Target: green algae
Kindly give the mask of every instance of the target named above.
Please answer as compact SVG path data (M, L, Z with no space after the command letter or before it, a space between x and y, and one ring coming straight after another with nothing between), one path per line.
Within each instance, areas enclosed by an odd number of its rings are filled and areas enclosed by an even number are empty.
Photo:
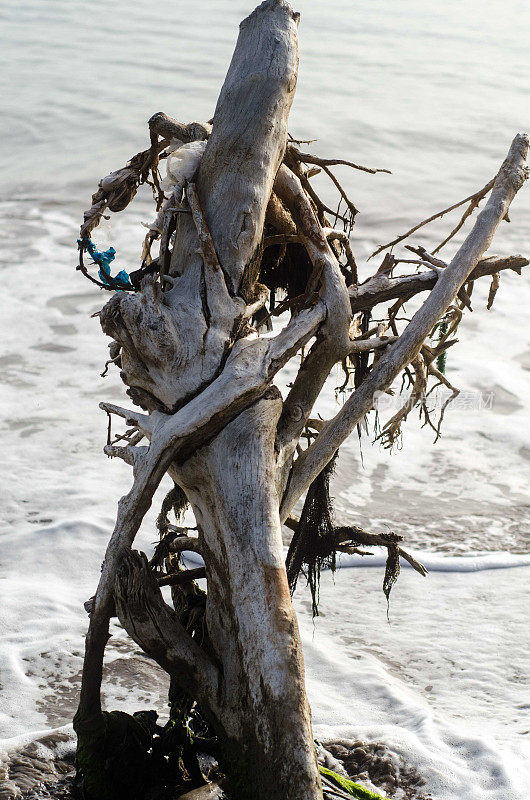
M332 783L353 797L359 800L386 800L379 795L374 793L363 787L323 766L319 765L319 773L324 776Z

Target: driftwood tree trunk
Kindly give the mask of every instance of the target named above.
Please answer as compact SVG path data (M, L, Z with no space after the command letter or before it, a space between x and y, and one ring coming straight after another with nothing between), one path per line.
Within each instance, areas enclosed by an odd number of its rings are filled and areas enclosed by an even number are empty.
M206 621L217 659L223 666L222 710L219 717L222 739L235 744L234 755L243 762L254 797L285 798L317 797L319 782L311 730L310 713L304 686L304 667L298 627L292 605L285 571L276 481L275 434L282 406L280 394L271 387L264 397L241 414L216 437L213 442L187 461L178 476L192 504L201 533L201 545L207 566L208 597Z
M424 343L465 282L472 278L526 265L526 259L480 260L525 176L526 136L517 136L494 183L491 197L464 245L444 269L425 256L426 273L394 280L384 269L363 285L357 285L347 236L332 229L309 184L303 157L288 141L288 117L296 86L298 18L284 0L266 0L244 21L211 126L178 124L161 114L151 119L152 147L141 163L151 162L174 135L182 141L208 139L198 170L183 199L170 197L157 269L143 279L135 293L117 292L101 311L102 330L112 337L129 395L144 413L102 403L106 413L121 416L135 432L126 446L107 445L106 454L122 458L133 467L134 485L121 501L91 613L77 720L80 768L89 771L86 749L101 717L100 694L103 658L111 617L115 612L132 638L170 674L172 682L196 702L219 738L221 762L230 779L231 797L259 800L317 800L322 792L313 741L300 639L285 570L280 524L373 405L375 396L423 352ZM145 558L130 549L158 485L167 471L184 493L195 515L199 538L180 544L203 555L207 582L204 635L200 641L163 600L156 579ZM291 319L275 337L258 337L250 324L267 302L270 286L258 282L267 240L272 233L286 247L302 248L309 270L303 297L291 305ZM299 444L314 404L334 364L364 351L379 357L335 419L319 425L317 439L302 452ZM368 313L375 305L430 290L429 297L402 334L355 337L351 312ZM272 382L276 373L312 339L312 345L284 402ZM131 170L130 166L103 184L82 232L86 234ZM104 781L87 787L92 797L111 797L117 790Z

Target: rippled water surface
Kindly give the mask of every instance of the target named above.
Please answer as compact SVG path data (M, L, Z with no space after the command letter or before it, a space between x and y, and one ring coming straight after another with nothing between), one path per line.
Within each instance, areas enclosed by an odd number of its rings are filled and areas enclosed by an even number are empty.
M400 218L442 206L491 176L514 133L529 126L528 57L529 4L521 1L395 2L301 0L300 46L301 60L299 83L290 128L299 137L317 137L321 152L348 154L355 160L393 169L394 177L366 178L357 174L348 177L357 204L372 219ZM4 0L0 10L2 26L0 58L3 101L2 136L8 157L1 178L5 192L18 188L49 199L93 185L94 171L112 168L139 148L146 139L145 121L160 108L182 120L210 118L237 34L237 24L255 3L238 0L161 0L151 12L144 2L63 0ZM522 200L519 208L529 208L530 201Z

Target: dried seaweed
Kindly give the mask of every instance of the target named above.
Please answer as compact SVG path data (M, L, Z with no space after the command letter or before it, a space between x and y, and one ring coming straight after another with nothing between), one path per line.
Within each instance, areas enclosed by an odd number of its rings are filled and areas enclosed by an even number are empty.
M335 465L337 453L334 457L312 483L308 490L299 523L291 541L286 561L287 575L291 594L294 593L300 573L304 574L311 592L313 617L318 616L320 577L321 569L327 567L334 571L336 566L336 541L332 520L333 510L329 490L329 481Z

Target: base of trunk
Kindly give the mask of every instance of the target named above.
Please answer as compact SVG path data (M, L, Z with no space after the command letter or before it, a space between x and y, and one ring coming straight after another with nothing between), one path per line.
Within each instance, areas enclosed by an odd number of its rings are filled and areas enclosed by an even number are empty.
M179 472L178 479L192 504L199 529L199 538L206 565L208 586L206 616L208 636L217 661L223 668L221 714L216 714L220 738L223 742L223 765L233 781L234 800L312 800L322 796L313 740L309 706L305 691L304 668L301 641L286 576L276 483L275 433L282 408L281 395L273 386L264 398L242 413L207 446L189 460Z

